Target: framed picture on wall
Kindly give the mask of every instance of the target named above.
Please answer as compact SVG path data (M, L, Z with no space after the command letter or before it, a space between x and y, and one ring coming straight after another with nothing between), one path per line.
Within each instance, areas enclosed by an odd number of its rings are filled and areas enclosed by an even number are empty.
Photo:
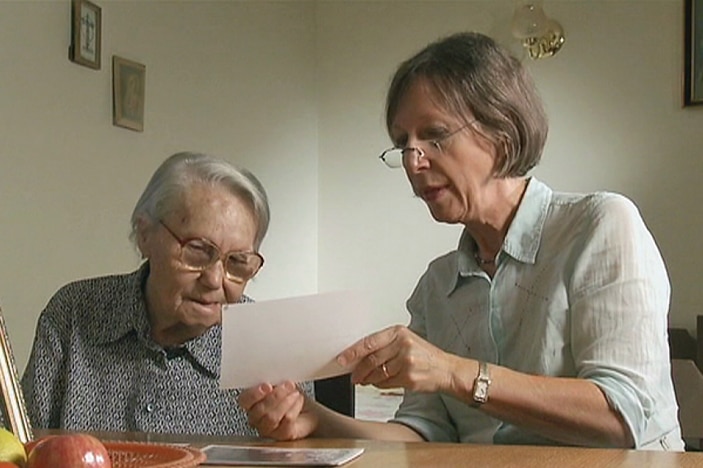
M70 60L81 65L95 69L100 69L101 65L101 8L95 4L87 0L72 0L72 27L71 44L69 48L69 56Z
M684 35L685 52L684 69L684 106L703 105L703 0L685 0L685 11L684 16L685 20Z
M113 76L113 124L137 131L143 131L144 125L145 90L145 65L114 55L112 60Z

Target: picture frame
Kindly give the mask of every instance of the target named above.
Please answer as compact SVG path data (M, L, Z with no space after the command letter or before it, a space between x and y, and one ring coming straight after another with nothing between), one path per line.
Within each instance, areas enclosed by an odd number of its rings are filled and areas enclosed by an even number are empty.
M21 389L13 353L12 350L3 315L0 308L0 387L2 391L2 413L4 417L5 424L9 425L8 429L23 443L27 443L34 438L31 424L27 412L23 394Z
M684 106L703 105L703 0L685 0L684 5L684 42L685 46L684 67Z
M97 70L101 69L101 51L102 27L101 8L97 5L88 0L72 0L72 23L71 44L69 48L69 56L70 60L78 64Z
M144 128L145 84L146 65L114 55L112 59L113 77L113 124L122 127L141 132Z

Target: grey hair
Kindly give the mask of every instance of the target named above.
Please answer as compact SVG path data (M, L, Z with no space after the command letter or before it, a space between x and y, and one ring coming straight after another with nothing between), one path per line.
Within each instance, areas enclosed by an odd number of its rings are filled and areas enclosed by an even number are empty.
M393 77L387 93L386 106L386 124L389 135L400 103L408 89L420 78L426 79L430 87L435 93L439 105L469 124L471 114L475 118L482 133L497 146L496 176L501 177L523 176L539 163L548 133L548 122L542 102L532 79L522 63L492 39L482 34L469 32L455 34L431 43L415 55L400 64Z
M225 186L231 193L249 204L257 224L254 248L258 250L267 232L270 220L270 209L266 192L260 181L250 171L238 167L224 160L206 154L190 152L179 152L169 157L157 168L136 204L131 217L131 227L130 240L136 246L137 231L139 220L146 217L154 222L161 220L170 212L178 207L183 195L195 184L202 183Z

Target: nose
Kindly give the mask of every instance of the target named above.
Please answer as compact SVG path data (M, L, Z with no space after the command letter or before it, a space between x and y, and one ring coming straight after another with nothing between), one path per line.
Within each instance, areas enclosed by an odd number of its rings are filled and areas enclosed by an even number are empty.
M409 147L406 149L407 153L405 155L403 159L405 170L409 173L418 172L422 170L426 170L429 166L429 161L426 154L425 150L418 146L415 147Z
M202 270L200 277L201 282L208 287L212 289L218 289L222 286L224 282L225 276L224 266L222 260L220 259L208 267Z

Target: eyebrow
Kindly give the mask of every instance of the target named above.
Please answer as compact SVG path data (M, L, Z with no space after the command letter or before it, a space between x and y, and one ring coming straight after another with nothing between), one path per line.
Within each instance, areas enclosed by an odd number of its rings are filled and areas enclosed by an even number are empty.
M430 141L443 136L445 134L451 131L451 125L443 122L432 122L420 127L418 138L422 141ZM402 147L406 145L408 137L407 133L404 132L398 135L390 135L391 140L395 147Z

